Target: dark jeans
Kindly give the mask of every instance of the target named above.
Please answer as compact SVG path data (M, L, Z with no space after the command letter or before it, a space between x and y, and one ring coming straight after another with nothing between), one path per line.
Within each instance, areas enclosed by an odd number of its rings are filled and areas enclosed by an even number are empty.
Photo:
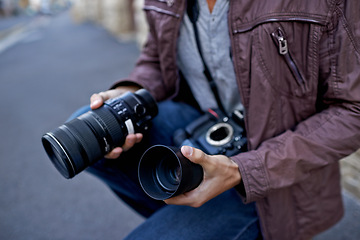
M157 201L150 198L143 192L138 181L137 174L137 170L138 162L143 152L149 147L155 144L173 145L172 136L177 129L183 128L202 114L187 104L169 101L159 103L159 115L153 119L151 128L149 133L145 135L143 141L128 151L123 153L118 160L102 159L86 170L95 175L103 181L125 202L140 214L148 219L132 232L126 239L247 239L257 239L260 234L258 219L254 203L244 205L236 190L232 189L227 191L198 208L183 206L167 205L162 201ZM89 107L85 107L73 114L70 118L73 118L89 110Z

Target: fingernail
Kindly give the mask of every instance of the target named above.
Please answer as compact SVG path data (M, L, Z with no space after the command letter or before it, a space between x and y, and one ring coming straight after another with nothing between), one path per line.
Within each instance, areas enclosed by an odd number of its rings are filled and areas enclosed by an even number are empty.
M94 100L96 101L92 102L91 106L95 106L100 104L100 100Z
M193 148L189 146L183 146L182 149L182 153L183 151L184 155L191 156L193 153Z

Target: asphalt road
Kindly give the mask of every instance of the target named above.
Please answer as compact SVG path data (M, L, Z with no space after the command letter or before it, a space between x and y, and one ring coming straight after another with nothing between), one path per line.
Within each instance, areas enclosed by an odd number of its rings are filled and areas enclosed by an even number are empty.
M141 217L128 208L121 202L99 181L87 173L82 173L70 180L64 179L51 164L44 151L40 140L42 135L64 123L68 116L79 107L89 103L89 98L92 93L107 89L117 79L127 76L133 67L139 51L135 43L120 43L101 28L91 24L74 25L67 12L53 17L39 17L32 19L27 19L28 23L9 40L0 41L0 215L0 239L87 239L121 239L130 231L143 221Z

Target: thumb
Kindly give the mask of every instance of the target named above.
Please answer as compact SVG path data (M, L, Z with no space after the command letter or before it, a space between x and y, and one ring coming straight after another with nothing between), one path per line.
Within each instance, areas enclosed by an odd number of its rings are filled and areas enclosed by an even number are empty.
M93 94L90 99L90 106L93 110L94 109L98 108L102 106L104 102L104 99L102 95L100 94L102 93L97 93L99 94Z
M181 149L181 151L184 156L185 157L194 163L202 165L203 164L207 161L208 157L209 156L202 151L202 150L188 146L182 146Z

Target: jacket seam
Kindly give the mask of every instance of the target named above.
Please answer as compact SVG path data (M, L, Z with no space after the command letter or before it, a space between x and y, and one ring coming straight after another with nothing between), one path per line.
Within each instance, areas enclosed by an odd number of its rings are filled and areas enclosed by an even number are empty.
M185 11L184 9L186 4L186 1L184 1L183 6L182 4L179 8L181 12L177 18L175 28L174 26L175 31L173 31L173 37L174 41L172 41L174 44L173 51L174 57L174 61L176 64L177 52L177 39L179 38L180 30L179 31L181 23L184 17ZM177 96L180 90L180 82L179 69L175 63L175 67L174 71L176 72L175 88L174 93L171 97L170 95L170 99L172 99Z
M257 158L256 158L260 167L261 167L260 169L262 173L263 177L264 175L265 186L264 186L266 190L265 192L268 194L270 191L270 186L268 178L269 180L269 178L266 171L264 170L263 161L266 158L264 158L259 154L261 153L256 152Z
M237 25L233 31L234 34L249 31L255 28L259 25L266 23L274 22L289 21L298 21L309 22L311 23L320 25L325 26L327 22L326 17L327 16L322 15L310 14L312 15L301 13L303 12L294 13L272 12L274 13L265 14L254 19L248 22L245 22L237 24Z
M143 10L152 11L156 11L156 12L172 16L178 18L180 18L180 14L178 14L174 12L163 9L159 7L148 5L147 5L143 7Z
M339 90L338 83L340 80L338 79L337 72L337 67L336 58L332 56L332 53L335 52L335 46L336 42L335 37L335 28L334 28L329 31L328 51L328 55L333 57L330 58L330 64L331 74L330 74L333 79L333 82L330 78L329 83L329 84L332 90L333 94L334 97L340 94L338 92Z
M339 111L335 110L334 113L330 114L325 118L323 122L316 125L317 126L313 128L308 130L307 132L303 132L303 134L301 134L301 136L306 137L310 136L327 123L335 116L333 115L340 116L343 114Z
M315 27L313 30L313 36L311 40L312 46L312 51L310 57L312 59L311 70L311 75L310 79L317 79L318 75L318 72L315 70L319 69L319 51L318 49L320 36L319 38L320 33L320 30ZM310 80L306 83L308 84L307 87L309 89L311 88L310 83L311 80ZM311 95L309 91L309 96L312 96L312 93Z
M340 77L338 74L338 70L337 57L332 57L332 61L331 61L333 68L333 73L332 73L334 81L333 82L333 92L335 97L340 95L340 89L339 84L341 81ZM331 49L329 50L333 53L334 53L336 49L335 50L336 44L336 35L334 31L332 34Z
M360 51L358 47L358 45L355 39L354 35L350 29L349 30L349 26L348 21L347 21L343 11L339 8L336 8L336 12L340 18L340 20L345 31L346 31L347 35L353 46L355 50L359 55Z

